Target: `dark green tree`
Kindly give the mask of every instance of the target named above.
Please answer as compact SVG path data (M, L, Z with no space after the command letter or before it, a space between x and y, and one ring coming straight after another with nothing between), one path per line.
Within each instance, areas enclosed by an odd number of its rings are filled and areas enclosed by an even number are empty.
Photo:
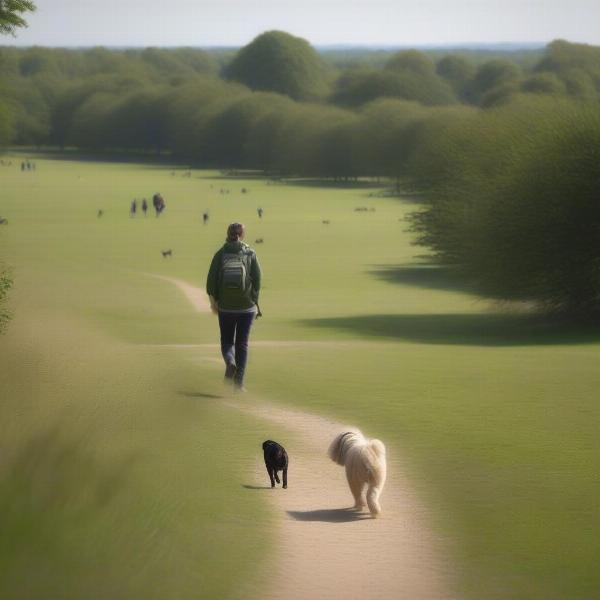
M389 70L401 73L410 73L419 76L429 76L435 73L435 64L427 55L422 52L415 50L404 50L396 53L386 63L385 68Z
M556 40L549 44L543 57L535 67L535 72L553 74L565 83L568 93L582 99L594 99L600 95L600 48L584 44L575 44L562 40Z
M516 82L520 76L520 71L517 65L505 59L495 59L483 63L477 70L473 78L467 87L465 94L466 100L474 104L480 104L487 93L491 92L495 88Z
M22 15L27 12L36 11L35 3L31 0L0 0L0 34L9 34L14 35L17 29L28 26Z
M275 92L287 95L296 100L314 100L324 97L328 90L328 74L326 65L307 41L280 31L270 31L260 35L238 52L225 71L226 77L244 84L254 90Z
M358 127L360 143L357 151L362 175L397 177L404 171L406 159L411 150L411 137L409 133L410 128L418 121L426 117L430 110L419 103L394 99L380 99L366 105L361 112L361 120Z
M253 127L259 119L287 103L287 99L275 94L260 92L247 95L232 103L214 116L207 128L207 160L221 166L238 167L246 166L244 160L246 155L245 149Z
M523 92L537 94L558 95L566 93L566 84L558 78L559 77L552 73L538 73L529 77L522 82L520 87Z
M169 146L175 155L180 158L191 159L196 162L205 163L210 153L209 140L209 128L213 118L235 102L251 93L246 87L238 84L228 83L216 79L198 78L193 81L175 88L168 98L166 105L166 127Z
M8 107L6 103L0 98L0 148L1 148L8 143L12 136L12 120L10 112Z
M446 127L422 142L421 157L423 171L433 168L437 172L423 210L414 216L421 243L434 249L437 259L463 273L481 293L500 299L533 301L541 307L586 318L598 319L600 315L600 247L597 233L600 229L600 205L597 200L597 182L600 176L600 110L595 106L527 94L501 108L484 111L462 122L447 123Z
M472 62L461 56L455 55L448 55L439 60L436 66L436 72L441 77L450 85L458 98L464 98L465 93L468 82L472 79L475 73L475 66Z
M449 84L437 74L434 62L424 53L415 50L399 51L389 59L385 66L385 71L397 75L397 80L404 91L396 96L409 100L414 100L429 105L443 105L450 104L456 101L455 95Z

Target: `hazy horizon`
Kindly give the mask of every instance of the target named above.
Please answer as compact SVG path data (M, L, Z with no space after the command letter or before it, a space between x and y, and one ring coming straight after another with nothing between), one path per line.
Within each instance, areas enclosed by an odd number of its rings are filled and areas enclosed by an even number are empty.
M38 12L26 15L30 27L18 32L16 37L2 36L0 45L67 47L107 46L112 47L241 47L264 31L278 29L306 39L313 45L321 47L462 47L495 45L540 46L558 38L581 43L600 44L600 4L595 0L574 0L567 5L561 0L457 0L451 6L444 0L422 0L417 4L400 0L330 0L326 2L307 0L300 4L289 0L258 0L250 3L239 0L223 0L217 3L188 0L171 0L167 9L162 0L130 0L124 6L120 0L36 0Z

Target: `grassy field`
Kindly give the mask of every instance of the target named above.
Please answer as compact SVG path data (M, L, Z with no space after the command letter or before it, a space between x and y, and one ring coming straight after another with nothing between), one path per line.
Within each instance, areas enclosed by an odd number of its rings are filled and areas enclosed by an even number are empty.
M222 407L221 370L216 349L165 347L161 345L215 343L218 330L213 316L196 313L175 287L151 275L173 276L203 287L210 259L222 241L229 221L245 222L250 243L263 238L257 248L264 272L263 318L255 324L249 368L246 385L260 398L353 421L405 455L415 485L429 504L435 528L452 541L449 563L459 574L461 596L480 599L592 599L600 593L600 529L599 342L599 332L559 326L505 311L467 293L445 272L418 259L403 217L416 205L380 195L378 188L325 186L309 180L268 185L265 180L224 178L219 173L195 171L188 178L180 168L38 158L36 171L21 173L13 156L13 167L0 167L0 215L10 221L0 229L0 253L16 281L8 305L14 317L0 343L1 451L0 464L0 541L0 597L220 598L236 596L240 582L248 582L272 546L273 525L261 498L242 488L265 436L264 425ZM160 190L168 207L161 218L127 215L132 198L149 198ZM161 250L171 248L173 258L162 259ZM211 213L208 225L201 224L203 211ZM268 342L299 341L285 347Z

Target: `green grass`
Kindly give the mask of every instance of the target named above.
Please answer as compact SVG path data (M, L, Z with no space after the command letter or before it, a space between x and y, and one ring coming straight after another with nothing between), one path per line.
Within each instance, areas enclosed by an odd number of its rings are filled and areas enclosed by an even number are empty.
M263 437L263 425L226 410L219 399L221 368L205 359L219 357L214 350L160 348L147 345L217 342L215 317L195 313L176 288L147 274L177 276L203 287L210 258L222 241L227 223L236 220L246 223L249 242L265 239L257 248L266 281L260 304L265 316L254 325L253 340L330 341L333 345L253 346L247 385L263 398L350 420L383 438L394 452L403 452L415 485L429 504L434 527L450 540L448 564L459 576L459 594L478 599L586 599L598 596L600 575L595 567L600 551L600 480L598 332L508 313L468 294L448 273L419 262L403 217L415 206L397 199L371 196L373 189L295 184L269 185L258 179L223 179L217 173L194 171L191 179L168 167L39 159L36 173L0 169L0 214L10 220L0 231L0 247L15 281L8 306L14 317L1 341L0 385L2 436L0 519L12 528L0 545L0 590L12 592L26 583L31 597L51 597L39 590L61 590L63 597L125 597L228 597L260 564L258 557L269 547L273 528L261 499L242 488ZM167 209L162 218L127 217L131 198L150 197L157 190L167 199ZM163 259L160 249L173 248L173 259ZM210 224L202 226L201 214L209 209ZM358 206L375 207L375 212L354 212ZM50 491L48 478L59 483Z

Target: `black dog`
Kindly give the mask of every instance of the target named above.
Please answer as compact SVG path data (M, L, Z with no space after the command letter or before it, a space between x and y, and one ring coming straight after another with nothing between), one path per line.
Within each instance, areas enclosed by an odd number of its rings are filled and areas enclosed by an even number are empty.
M276 442L271 440L267 440L262 445L264 453L264 458L266 467L271 483L271 488L275 487L275 482L280 483L280 480L277 474L278 471L283 471L283 489L287 488L288 455L286 451L281 445Z
M170 249L166 250L161 250L163 257L164 258L166 258L168 256L172 257L172 250Z

